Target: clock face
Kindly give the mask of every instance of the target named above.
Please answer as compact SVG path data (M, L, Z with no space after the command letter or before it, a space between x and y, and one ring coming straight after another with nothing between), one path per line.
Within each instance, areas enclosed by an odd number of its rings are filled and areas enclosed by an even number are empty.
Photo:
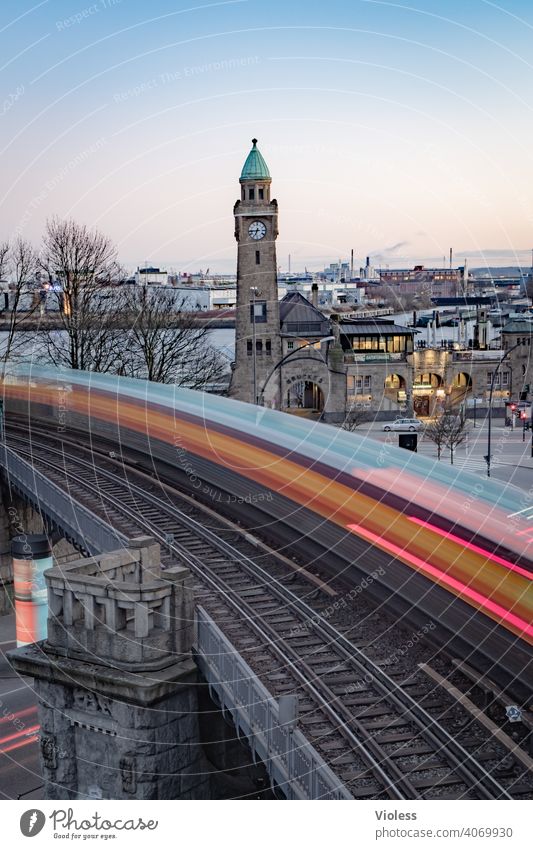
M259 240L263 239L267 232L266 227L264 223L260 221L253 221L250 225L248 229L249 234L251 238L255 240Z

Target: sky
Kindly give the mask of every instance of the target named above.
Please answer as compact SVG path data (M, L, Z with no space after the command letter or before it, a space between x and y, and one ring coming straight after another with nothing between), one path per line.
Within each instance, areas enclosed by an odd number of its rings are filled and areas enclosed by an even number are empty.
M472 265L530 265L533 242L533 2L527 0L494 3L487 0L390 0L221 0L217 2L175 0L2 0L0 11L0 240L21 236L39 244L47 217L70 217L101 230L116 243L121 261L130 268L147 263L183 272L201 269L229 273L235 271L236 251L232 210L239 193L239 174L254 137L271 170L273 195L279 202L278 264L282 268L315 270L354 251L357 268L368 254L375 266L408 267L415 263L441 264L452 246L457 265L467 256Z

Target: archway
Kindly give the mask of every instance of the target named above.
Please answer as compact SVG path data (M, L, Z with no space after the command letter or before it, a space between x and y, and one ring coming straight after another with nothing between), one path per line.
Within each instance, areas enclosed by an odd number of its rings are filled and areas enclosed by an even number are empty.
M449 396L449 403L454 406L456 406L464 402L468 396L472 391L472 380L471 375L465 372L460 372L454 376Z
M397 409L401 410L405 408L406 400L407 400L406 389L407 384L405 378L398 374L394 373L387 376L384 382L384 398L391 402L391 409Z
M324 397L322 389L316 383L309 381L299 381L292 383L287 392L287 408L292 412L302 410L322 412L324 405Z
M438 373L423 373L416 376L413 385L413 405L414 411L417 416L425 417L434 416L436 405L441 403L444 396L443 383L443 379Z

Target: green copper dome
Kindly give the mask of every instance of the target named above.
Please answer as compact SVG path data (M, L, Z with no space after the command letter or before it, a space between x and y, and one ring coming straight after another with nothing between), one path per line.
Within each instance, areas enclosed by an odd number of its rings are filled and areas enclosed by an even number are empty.
M257 147L257 139L252 139L253 146L246 160L241 173L240 181L253 180L271 180L268 168L264 159Z

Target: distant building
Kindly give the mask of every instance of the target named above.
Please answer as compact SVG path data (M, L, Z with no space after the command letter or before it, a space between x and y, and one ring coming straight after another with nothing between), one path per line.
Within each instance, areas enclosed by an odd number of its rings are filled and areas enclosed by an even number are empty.
M422 265L418 265L411 269L395 269L379 270L379 278L381 283L396 288L399 294L423 294L440 297L467 295L469 285L467 265L453 269L447 268L426 268Z
M135 273L134 277L136 285L168 285L169 281L169 276L168 272L155 267L148 266L144 267L138 267Z

